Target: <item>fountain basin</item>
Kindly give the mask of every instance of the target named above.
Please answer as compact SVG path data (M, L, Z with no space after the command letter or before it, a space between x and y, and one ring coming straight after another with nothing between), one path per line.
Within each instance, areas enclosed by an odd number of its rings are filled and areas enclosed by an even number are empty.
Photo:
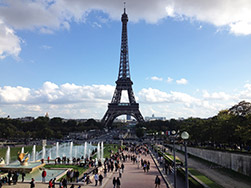
M58 179L64 175L64 173L65 175L68 169L64 169L60 168L62 169L45 169L47 174L45 180L47 183L50 179L54 179L54 178ZM31 178L34 178L35 182L42 182L42 170L38 169L36 170L31 173L26 174L25 178L24 179L25 182L30 182ZM19 176L19 180L21 180L21 176Z
M31 162L26 165L20 165L20 163L19 162L15 162L8 165L2 166L1 165L0 170L4 172L12 171L16 171L21 172L30 173L37 169L42 168L45 164L44 162L43 164L40 162Z

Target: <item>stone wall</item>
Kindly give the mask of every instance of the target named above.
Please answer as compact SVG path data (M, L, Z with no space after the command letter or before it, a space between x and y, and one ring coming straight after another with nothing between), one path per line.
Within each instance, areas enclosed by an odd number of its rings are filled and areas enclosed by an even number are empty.
M190 154L203 159L217 164L243 174L251 177L251 155L239 154L228 152L217 151L205 149L195 148L191 147L187 147L187 152ZM180 150L184 151L184 146L178 145L180 146L176 146L178 150Z

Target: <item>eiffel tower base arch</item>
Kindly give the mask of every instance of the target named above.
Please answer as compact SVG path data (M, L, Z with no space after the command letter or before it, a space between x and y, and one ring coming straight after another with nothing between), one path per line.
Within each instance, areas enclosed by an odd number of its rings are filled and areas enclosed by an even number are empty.
M109 103L107 112L105 114L101 122L104 126L110 126L115 119L117 117L121 115L128 115L132 116L139 122L144 122L144 120L139 110L139 106L138 103L131 104L129 103L123 103L115 104Z

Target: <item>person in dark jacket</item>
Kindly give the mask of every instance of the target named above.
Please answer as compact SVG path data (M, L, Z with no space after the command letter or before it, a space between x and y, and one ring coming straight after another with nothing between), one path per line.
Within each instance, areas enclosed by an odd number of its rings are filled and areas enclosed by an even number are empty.
M117 182L116 178L114 176L113 181L113 188L116 188Z
M24 170L21 175L22 175L22 182L24 182L25 174Z
M121 183L119 178L118 176L116 181L117 183L117 188L120 188Z
M35 182L33 178L32 179L30 183L30 188L34 188L35 186Z
M123 174L124 171L124 166L123 162L121 166L122 172Z
M100 187L102 184L103 177L101 173L99 176L99 181Z
M67 179L65 177L62 182L63 188L67 188Z
M158 174L155 179L155 188L159 187L158 188L160 187L160 177L159 179Z

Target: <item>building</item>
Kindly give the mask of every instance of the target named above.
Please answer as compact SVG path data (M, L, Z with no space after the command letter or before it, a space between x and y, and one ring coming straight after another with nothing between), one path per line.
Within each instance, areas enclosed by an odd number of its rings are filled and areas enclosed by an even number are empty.
M165 121L166 119L166 117L155 117L153 113L151 117L145 117L145 121L154 121L158 120Z
M36 118L28 116L26 117L17 118L17 120L20 120L22 122L31 122Z

